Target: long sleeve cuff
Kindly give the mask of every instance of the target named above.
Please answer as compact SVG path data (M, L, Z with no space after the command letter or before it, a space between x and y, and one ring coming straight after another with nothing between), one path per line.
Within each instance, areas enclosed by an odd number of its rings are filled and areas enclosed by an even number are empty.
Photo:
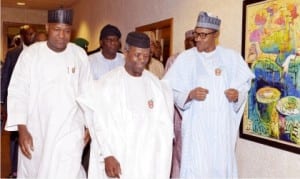
M25 114L21 114L23 113L16 114L10 113L8 117L8 120L6 121L5 130L8 131L17 131L18 129L18 125L26 125L27 122L26 121L27 115Z
M243 92L244 91L239 91L239 96L238 101L233 104L234 111L237 113L238 113L240 109L243 105L245 102L247 98L247 93Z
M186 101L188 98L189 92L174 92L175 94L175 100L176 104L181 110L185 110L189 108L192 102L193 101L190 101L186 103Z

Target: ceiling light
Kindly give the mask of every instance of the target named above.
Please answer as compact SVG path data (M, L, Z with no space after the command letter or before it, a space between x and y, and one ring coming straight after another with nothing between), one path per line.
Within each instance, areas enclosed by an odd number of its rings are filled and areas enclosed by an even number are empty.
M17 2L17 5L20 6L25 6L27 4L24 2Z

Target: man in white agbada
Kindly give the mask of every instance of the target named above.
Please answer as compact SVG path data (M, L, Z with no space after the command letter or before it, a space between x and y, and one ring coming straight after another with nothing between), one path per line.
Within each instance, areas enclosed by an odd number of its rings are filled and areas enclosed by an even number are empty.
M124 66L125 62L124 57L124 55L118 52L120 45L121 32L120 31L116 26L109 24L108 24L102 28L100 34L99 38L99 42L101 47L101 51L89 55L89 61L91 70L93 77L94 80L98 80L100 78L105 74L115 68L119 66ZM89 158L90 149L88 145L89 145L88 143L87 147L84 152L83 161L85 168L89 168L88 164L89 164ZM92 140L91 143L93 143Z
M136 178L151 179L166 179L170 177L172 147L173 129L172 121L173 109L173 100L172 91L154 75L144 69L148 61L150 53L150 43L149 39L144 33L136 32L130 32L126 38L125 61L125 66L119 67L107 73L99 80L94 82L89 96L82 96L78 100L84 109L87 119L91 119L88 124L93 144L91 148L91 152L90 165L88 177L94 179L113 177L132 179Z
M205 12L200 12L194 32L196 47L187 50L180 54L163 79L170 81L174 94L175 103L182 111L182 160L180 174L181 178L226 178L237 177L237 169L235 155L235 145L239 126L251 80L254 76L249 69L241 56L233 51L216 45L216 41L221 21L216 17L209 15Z
M101 51L95 53L90 55L89 59L94 80L97 80L103 75L114 68L119 66L123 66L125 62L124 57L124 55L118 52L120 45L120 43L121 33L117 27L109 24L105 26L101 29L99 40L101 48Z
M46 27L49 37L47 42L38 42L23 51L20 56L13 73L8 90L8 118L5 129L9 131L19 130L19 147L18 178L57 178L74 179L86 176L81 167L81 157L84 144L84 119L79 107L75 100L80 94L84 93L91 78L87 55L83 49L72 43L69 43L71 34L72 14L72 9L59 9L48 11L48 23Z

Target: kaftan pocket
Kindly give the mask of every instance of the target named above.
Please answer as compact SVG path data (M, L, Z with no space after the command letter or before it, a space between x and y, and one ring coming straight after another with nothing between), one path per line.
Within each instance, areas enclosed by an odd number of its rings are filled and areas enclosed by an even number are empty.
M79 84L79 68L74 65L71 65L67 67L67 73L68 71L67 77L69 82L68 85L71 90L72 92L73 90L73 94L75 97L78 92Z

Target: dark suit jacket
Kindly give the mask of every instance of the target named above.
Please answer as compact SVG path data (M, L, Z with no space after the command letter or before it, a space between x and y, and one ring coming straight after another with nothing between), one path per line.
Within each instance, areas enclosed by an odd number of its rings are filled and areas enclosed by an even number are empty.
M2 67L1 72L1 102L2 102L6 103L8 87L12 73L19 56L23 49L23 46L21 45L8 51L5 58L5 61Z

